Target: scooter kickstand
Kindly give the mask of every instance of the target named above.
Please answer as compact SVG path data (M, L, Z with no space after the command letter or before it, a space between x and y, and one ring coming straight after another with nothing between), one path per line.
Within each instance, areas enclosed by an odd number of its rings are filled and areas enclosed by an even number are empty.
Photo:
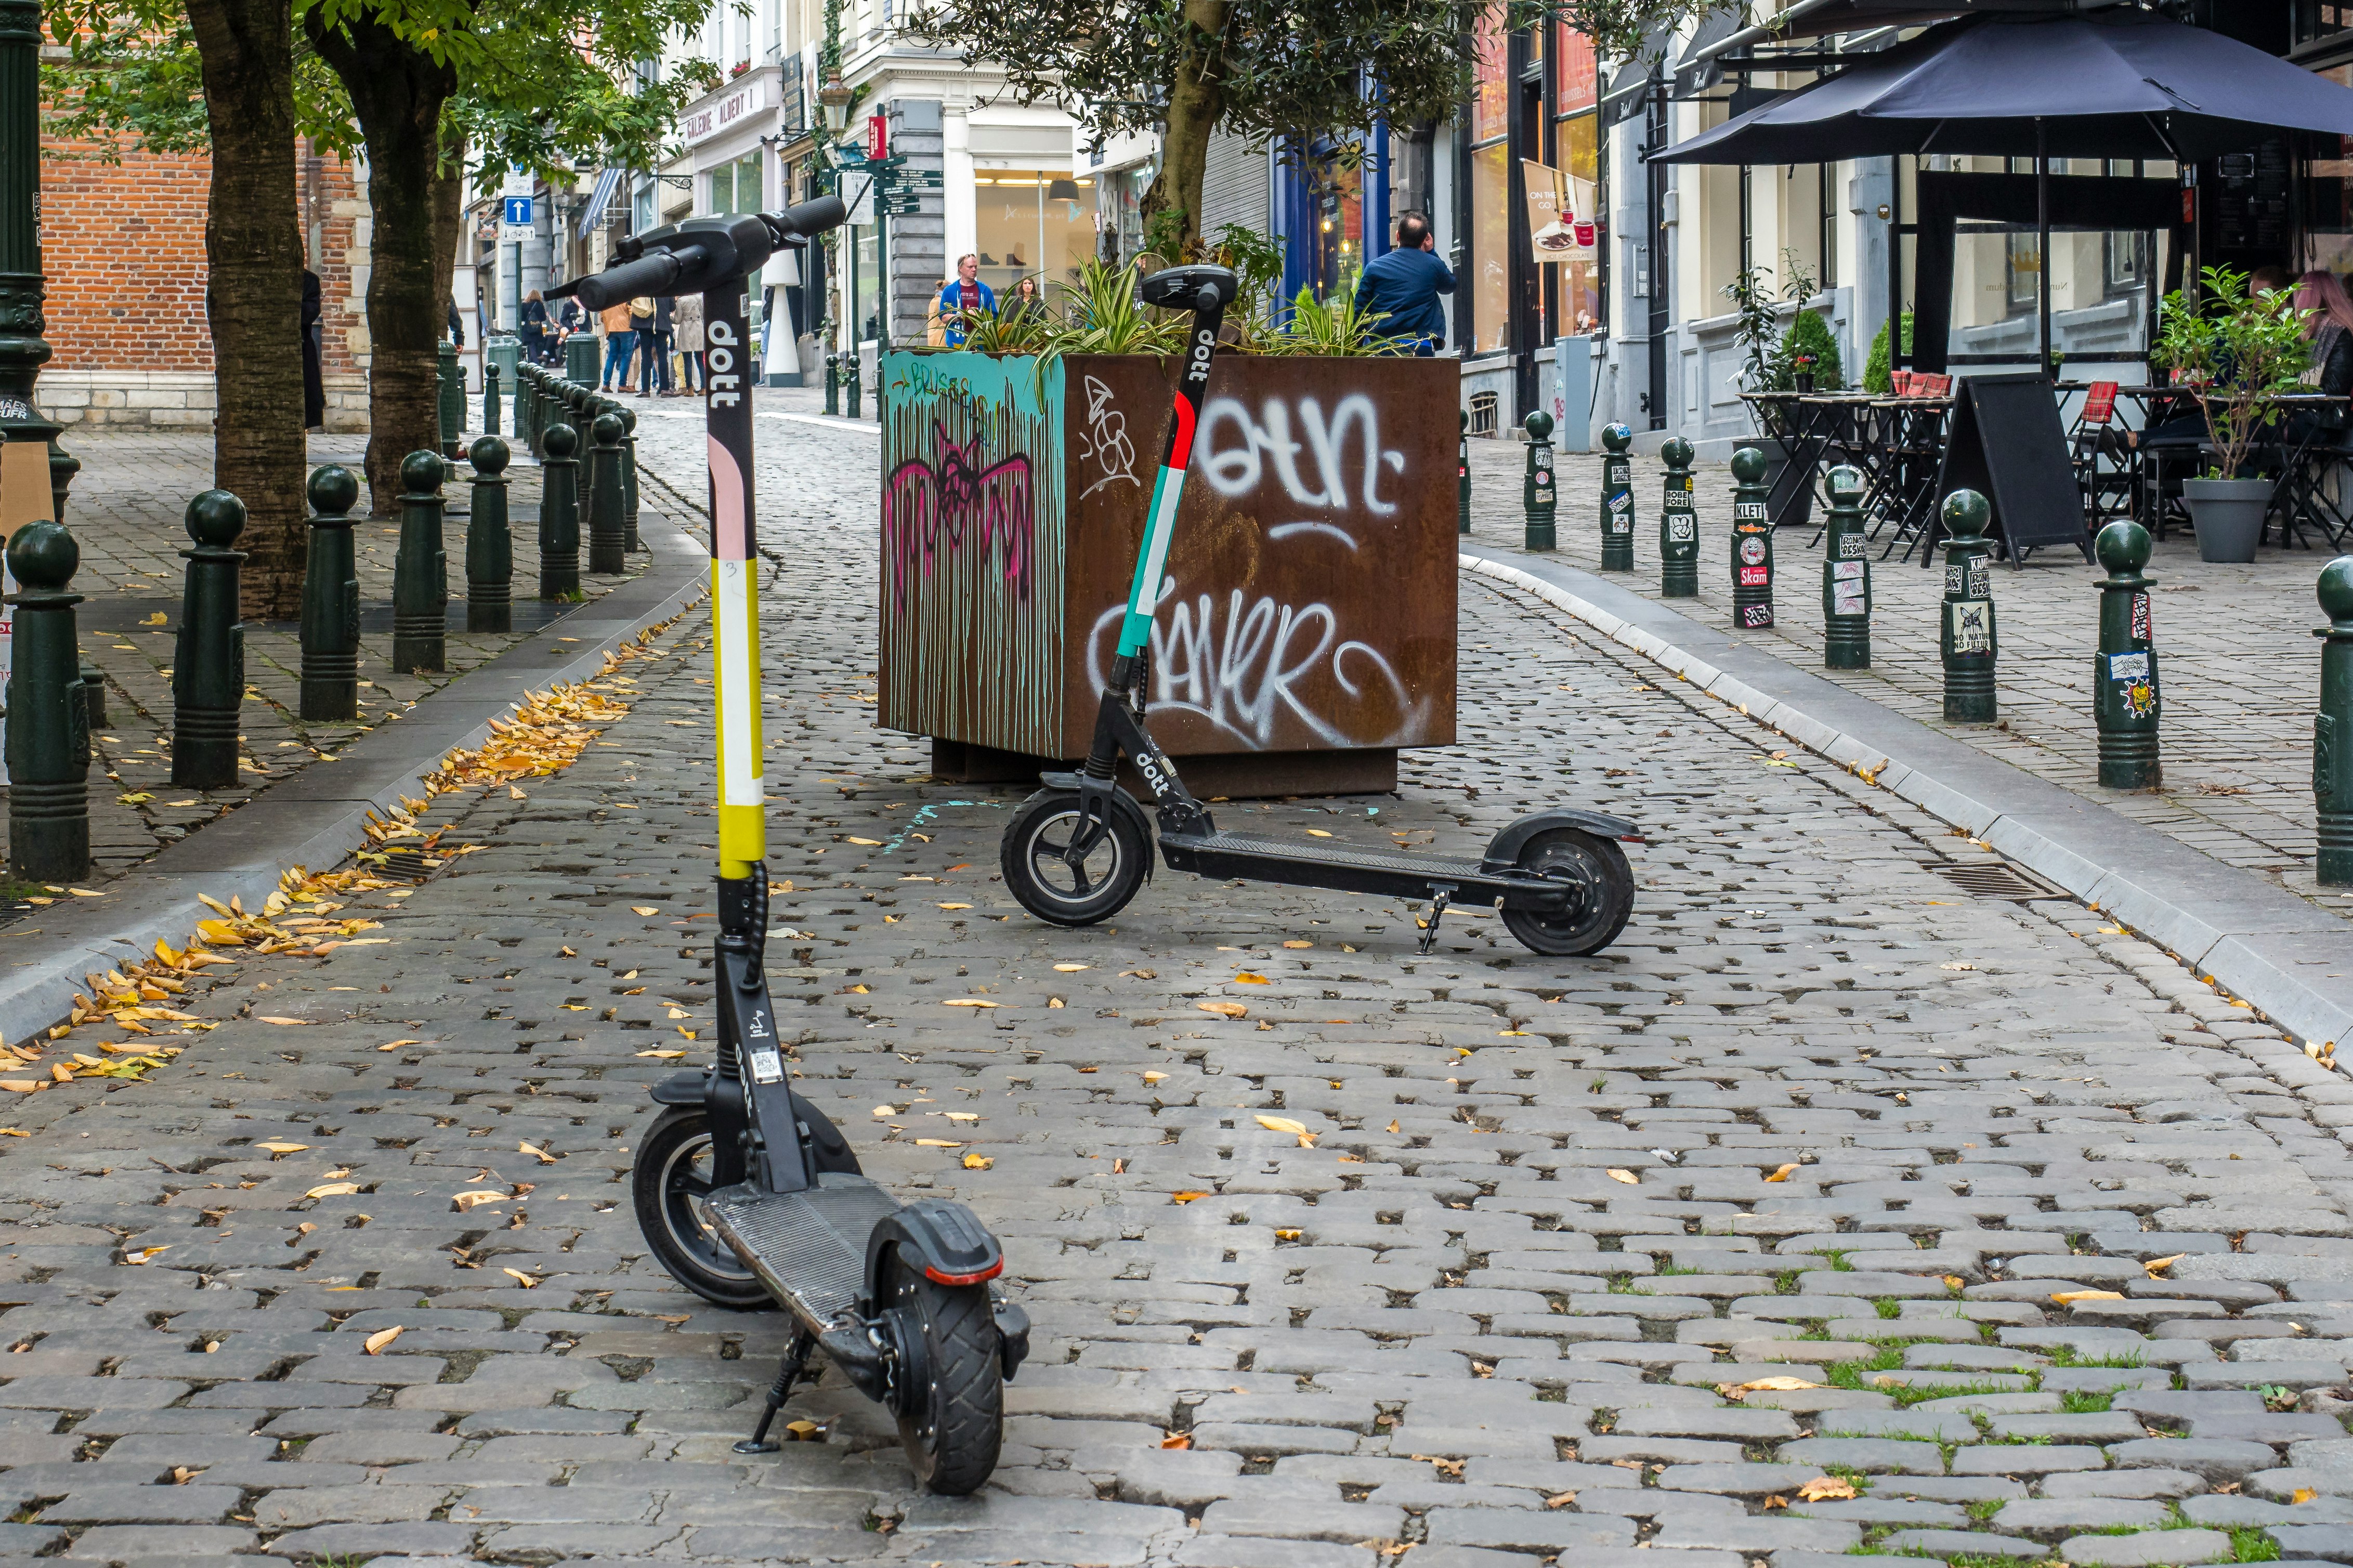
M771 1426L788 1396L791 1389L805 1371L816 1344L815 1339L805 1332L797 1332L784 1357L777 1377L767 1395L765 1411L752 1437L732 1445L734 1452L750 1455L777 1452L781 1445L767 1438Z
M1441 886L1433 890L1430 913L1426 921L1417 921L1421 928L1418 950L1420 954L1428 954L1432 951L1443 915L1451 903L1451 888Z

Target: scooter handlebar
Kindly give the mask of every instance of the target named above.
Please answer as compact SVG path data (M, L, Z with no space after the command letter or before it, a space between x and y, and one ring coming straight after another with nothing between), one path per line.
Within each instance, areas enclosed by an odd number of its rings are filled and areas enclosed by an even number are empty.
M837 227L846 221L848 208L839 197L827 195L773 214L762 214L764 221L782 237L808 237Z
M686 247L679 250L658 252L609 267L602 272L579 279L564 287L591 310L602 310L610 305L641 296L658 296L672 293L679 276L702 259L703 253L701 247Z

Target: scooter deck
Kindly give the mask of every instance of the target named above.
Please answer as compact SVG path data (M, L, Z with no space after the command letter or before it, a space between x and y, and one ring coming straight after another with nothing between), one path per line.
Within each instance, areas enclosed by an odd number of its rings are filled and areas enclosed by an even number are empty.
M1359 850L1220 832L1205 836L1161 834L1159 841L1166 862L1174 869L1207 876L1404 897L1430 897L1442 886L1455 903L1503 901L1514 908L1556 910L1566 905L1571 890L1563 883L1513 871L1490 872L1478 861L1443 857Z
M721 1237L751 1268L776 1299L814 1331L830 1326L856 1307L863 1284L868 1239L876 1225L900 1208L897 1200L869 1178L857 1174L820 1173L818 1187L801 1192L763 1193L747 1184L718 1189L707 1199L709 1215Z

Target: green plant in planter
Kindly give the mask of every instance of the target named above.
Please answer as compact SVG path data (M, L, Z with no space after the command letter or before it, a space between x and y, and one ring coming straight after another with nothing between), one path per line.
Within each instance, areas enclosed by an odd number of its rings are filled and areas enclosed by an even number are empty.
M1769 268L1751 268L1739 273L1719 291L1733 304L1736 322L1733 340L1746 353L1739 377L1741 386L1753 391L1767 389L1771 374L1770 362L1778 328L1778 314Z
M1810 369L1815 391L1832 392L1844 388L1843 373L1838 348L1825 318L1814 311L1799 309L1776 351L1773 375L1778 389L1794 389L1799 371Z
M1892 395L1894 392L1889 324L1883 321L1869 351L1862 382L1862 390L1880 395ZM1907 359L1914 353L1914 316L1907 310L1901 315L1902 352Z
M1309 289L1303 288L1291 305L1290 316L1281 331L1264 335L1254 352L1265 354L1355 357L1392 355L1404 352L1398 341L1380 335L1376 316L1357 307L1352 291L1335 289L1328 299L1319 302Z
M2310 344L2302 333L2306 313L2295 307L2292 289L2252 295L2247 274L2219 266L2201 268L2200 299L2176 289L2163 301L2152 363L2172 372L2177 384L2197 389L2221 462L2205 478L2238 478L2260 434L2280 416L2282 395L2304 390L2299 378L2310 363Z

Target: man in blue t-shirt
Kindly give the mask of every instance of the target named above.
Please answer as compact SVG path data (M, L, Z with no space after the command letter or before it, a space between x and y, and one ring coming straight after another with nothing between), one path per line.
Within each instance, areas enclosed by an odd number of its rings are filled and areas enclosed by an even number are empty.
M1409 345L1417 355L1430 357L1446 334L1445 316L1437 296L1453 293L1457 283L1448 266L1434 255L1434 237L1426 219L1410 214L1399 223L1397 247L1371 262L1363 271L1355 296L1356 308L1376 317L1376 331Z
M965 254L957 261L957 278L944 285L937 301L937 311L944 326L944 343L951 347L961 345L965 340L961 312L978 310L995 311L995 297L989 287L978 279L979 261L976 254Z

